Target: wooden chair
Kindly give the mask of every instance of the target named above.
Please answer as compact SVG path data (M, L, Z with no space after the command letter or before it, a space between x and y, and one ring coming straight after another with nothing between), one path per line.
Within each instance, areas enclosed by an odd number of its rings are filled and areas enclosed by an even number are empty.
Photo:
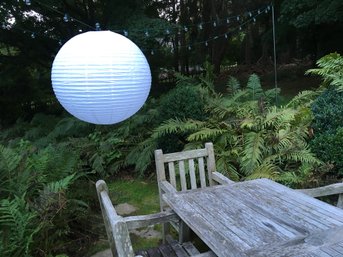
M338 195L337 206L339 208L343 209L343 183L335 183L337 184L333 184L321 187L314 188L308 189L301 189L297 190L300 191L310 196L315 197L320 197L334 195Z
M191 256L196 257L217 257L214 253L210 251L205 253L200 253L191 242L186 242L181 244L169 237L167 239L167 243L155 248L141 251L135 253L132 246L129 234L129 230L145 227L156 224L174 221L174 222L178 221L177 215L171 211L156 213L156 214L126 217L122 217L118 215L108 195L108 188L106 184L103 180L99 180L96 184L97 192L105 225L106 231L113 256L124 257L187 257Z
M201 149L191 150L173 153L164 154L161 149L155 150L155 159L160 201L160 210L163 212L169 210L169 208L163 200L162 195L166 193L170 193L178 191L184 191L198 188L202 188L219 184L228 184L235 183L220 173L216 171L213 143L206 143L205 148ZM189 230L185 224L182 222L179 224L173 224L176 229L179 233L179 241L181 242L189 240ZM168 225L166 222L163 226L163 234L164 240L168 230Z

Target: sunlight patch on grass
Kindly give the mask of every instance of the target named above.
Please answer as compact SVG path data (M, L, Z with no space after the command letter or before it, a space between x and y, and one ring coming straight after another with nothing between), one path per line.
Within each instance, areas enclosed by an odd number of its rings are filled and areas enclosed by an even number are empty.
M142 215L155 213L160 211L159 204L158 187L156 181L148 181L137 179L128 179L126 180L119 180L108 183L111 198L114 205L123 203L127 203L132 205L137 208L137 211L129 215ZM133 234L130 235L134 250L148 249L149 248L158 246L162 240L159 238L143 238ZM158 225L153 228L161 232L161 227L162 226Z
M114 205L122 203L127 203L132 205L136 207L137 211L132 215L139 215L150 214L154 213L159 212L159 204L158 189L157 182L153 181L146 181L137 179L135 180L119 180L107 183L110 191L110 196Z

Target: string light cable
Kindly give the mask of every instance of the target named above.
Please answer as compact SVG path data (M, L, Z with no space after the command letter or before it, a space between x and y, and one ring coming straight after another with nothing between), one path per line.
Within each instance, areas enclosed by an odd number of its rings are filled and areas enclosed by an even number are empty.
M253 10L247 11L240 15L225 17L221 19L206 21L208 22L202 22L198 24L173 24L175 28L171 27L164 29L159 30L163 36L167 36L175 33L179 33L182 31L186 33L190 33L193 29L197 29L199 31L203 30L206 26L211 25L215 28L223 25L226 26L236 24L235 26L231 26L226 29L230 30L202 41L194 42L184 45L179 45L178 48L192 50L193 47L200 45L208 46L210 42L214 41L220 38L224 38L227 39L234 31L241 30L245 25L256 22L256 18L261 15L270 11L272 6L270 3L269 5ZM75 22L85 27L89 30L101 30L100 23L97 22L94 27L84 22L58 10L37 0L22 0L27 6L31 6L33 1L34 2L45 8L57 13L63 17L63 22ZM126 37L129 37L130 33L129 29L116 29L112 31L122 34ZM139 32L144 33L145 36L149 38L151 36L148 29L132 29L131 32ZM20 29L25 33L29 33L33 39L39 35L33 31L16 27L16 29ZM152 55L159 51L159 49L140 49L143 51L149 51ZM57 39L60 45L62 45L62 39ZM80 33L85 31L81 29L78 29L79 34Z

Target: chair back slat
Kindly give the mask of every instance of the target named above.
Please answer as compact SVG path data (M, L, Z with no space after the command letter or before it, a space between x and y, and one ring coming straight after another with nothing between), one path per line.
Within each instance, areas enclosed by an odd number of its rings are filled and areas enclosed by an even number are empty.
M178 162L179 164L179 171L181 186L181 190L183 191L187 190L187 183L185 170L184 161L182 160Z
M211 143L206 143L205 145L205 149L206 149L208 154L207 163L207 168L209 184L211 186L215 185L212 179L212 172L214 172L216 171L215 162L214 153L213 144Z
M197 187L197 183L196 179L195 170L194 159L189 159L188 161L189 169L190 179L191 189L196 189Z
M198 158L198 164L199 172L200 182L201 188L205 188L206 186L206 177L205 172L204 159L205 158L202 157Z
M198 149L196 150L190 150L181 152L164 154L163 156L163 160L166 164L166 162L176 161L185 160L193 158L204 157L208 156L208 154L207 149Z
M176 182L176 178L175 169L174 162L169 162L168 164L169 176L171 185L175 187L176 189L177 187Z

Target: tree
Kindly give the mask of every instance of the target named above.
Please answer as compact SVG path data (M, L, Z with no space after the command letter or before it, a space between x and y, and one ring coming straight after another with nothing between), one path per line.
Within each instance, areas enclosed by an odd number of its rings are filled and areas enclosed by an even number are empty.
M342 34L343 26L343 2L340 0L325 0L321 1L305 0L292 0L288 1L283 1L281 5L281 15L280 20L284 25L282 33L287 37L292 37L286 35L293 35L291 36L297 40L294 40L292 48L297 50L297 54L301 57L310 54L313 63L320 57L331 52L343 50L342 45L343 41L341 37L337 37L337 35ZM288 28L286 25L290 26L292 28Z

